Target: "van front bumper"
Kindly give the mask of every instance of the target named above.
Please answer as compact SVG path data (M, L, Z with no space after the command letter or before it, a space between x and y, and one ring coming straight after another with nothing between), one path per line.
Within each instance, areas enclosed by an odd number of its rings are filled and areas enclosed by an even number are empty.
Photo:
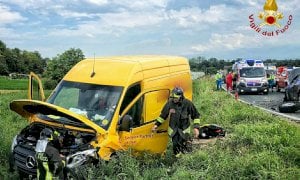
M263 85L258 87L256 86L246 87L245 84L240 83L237 87L238 93L258 93L262 92L264 93L268 93L269 89L268 84L263 84Z

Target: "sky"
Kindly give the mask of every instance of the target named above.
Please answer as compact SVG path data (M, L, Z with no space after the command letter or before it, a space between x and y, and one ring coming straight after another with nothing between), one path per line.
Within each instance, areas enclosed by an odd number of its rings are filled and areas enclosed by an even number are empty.
M44 57L52 58L72 48L80 48L86 57L93 57L121 55L175 55L189 58L196 57L215 58L229 60L240 58L273 59L300 59L300 5L299 0L276 0L277 9L269 5L264 9L265 2L270 0L64 0L0 0L0 40L5 43L8 48L16 48L29 51L38 51ZM275 17L276 23L265 24L264 18L268 17L268 13L273 13L272 17ZM263 18L258 18L261 13ZM271 36L266 36L266 31Z

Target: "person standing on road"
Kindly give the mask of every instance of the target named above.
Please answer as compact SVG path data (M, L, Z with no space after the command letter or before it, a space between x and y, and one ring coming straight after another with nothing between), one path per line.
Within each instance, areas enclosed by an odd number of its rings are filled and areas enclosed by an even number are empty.
M190 117L193 121L193 126L194 138L199 136L200 115L193 103L189 100L184 97L183 90L179 87L175 87L171 93L170 98L164 106L159 117L156 120L155 124L152 129L152 131L156 131L159 126L169 117L170 117L168 132L169 136L172 138L173 148L173 154L177 157L182 153L191 152L191 138L190 134L191 128Z
M273 91L273 87L275 84L275 77L273 73L269 73L271 74L267 74L267 78L269 86L269 88L271 88L272 93Z
M233 76L231 71L229 71L229 72L226 76L226 86L227 92L229 92L230 93L233 89L233 85L232 84L233 80Z
M222 82L222 75L220 71L218 71L215 76L217 90L221 90Z

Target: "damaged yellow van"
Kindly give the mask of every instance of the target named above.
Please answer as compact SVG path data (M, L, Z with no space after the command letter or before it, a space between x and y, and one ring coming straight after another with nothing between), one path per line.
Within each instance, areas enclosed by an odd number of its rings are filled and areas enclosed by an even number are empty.
M11 110L28 119L31 123L13 138L12 147L11 165L18 169L21 175L36 176L35 146L41 132L46 126L59 133L63 145L59 152L67 157L67 167L72 168L78 166L87 161L89 157L108 160L114 152L130 148L136 151L146 151L160 154L165 152L168 140L167 130L168 126L168 120L163 124L156 133L152 133L151 129L163 106L167 100L172 89L176 86L183 87L186 99L192 99L192 82L189 64L187 58L170 56L122 56L118 57L109 57L86 59L79 62L68 72L54 90L46 101L45 100L40 80L34 73L30 74L28 99L16 100L10 103Z

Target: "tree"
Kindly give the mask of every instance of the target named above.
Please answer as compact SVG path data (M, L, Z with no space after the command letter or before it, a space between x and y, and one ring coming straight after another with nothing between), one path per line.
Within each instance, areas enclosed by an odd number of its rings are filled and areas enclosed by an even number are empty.
M57 84L63 77L75 64L84 59L84 55L82 51L80 49L76 49L72 48L59 55L58 55L48 62L47 68L45 72L45 76L52 80L56 81Z
M27 68L27 71L32 71L39 74L42 74L44 70L44 67L46 67L46 64L45 59L42 58L39 52L36 51L34 52L23 51L22 57L23 61L23 62Z
M8 75L9 71L5 58L4 54L5 54L6 49L6 45L0 40L0 75Z
M1 55L0 53L0 75L8 75L9 74L8 71L9 73L8 67L5 60Z

